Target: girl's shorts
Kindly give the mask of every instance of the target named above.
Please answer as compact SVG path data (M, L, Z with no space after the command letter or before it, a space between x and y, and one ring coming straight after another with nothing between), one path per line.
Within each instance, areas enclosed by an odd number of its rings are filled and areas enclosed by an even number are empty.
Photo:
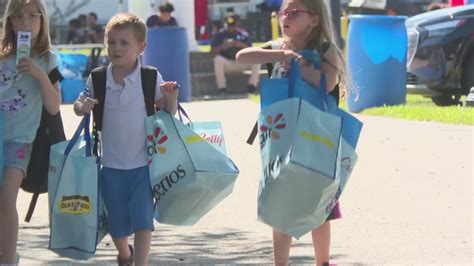
M339 202L336 202L336 204L333 209L332 211L326 220L327 221L338 219L342 217L342 215L340 209Z
M16 168L22 171L25 178L27 170L31 157L32 144L23 143L15 142L3 142L3 153L4 163L3 161L4 166L12 168Z
M148 166L141 167L129 170L125 170L103 167L101 172L100 187L108 213L108 221L107 225L110 235L114 238L120 238L131 234L141 230L154 230L153 220L154 214L153 198L149 176L149 170Z

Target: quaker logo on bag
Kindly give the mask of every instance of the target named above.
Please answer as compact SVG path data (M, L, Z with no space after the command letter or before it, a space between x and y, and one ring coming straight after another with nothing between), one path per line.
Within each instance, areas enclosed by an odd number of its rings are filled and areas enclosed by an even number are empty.
M153 193L156 200L158 202L161 198L163 196L171 189L173 185L177 183L186 176L186 172L181 165L178 165L175 170L166 175L158 184L154 185L153 189Z
M267 116L265 120L267 125L261 125L260 128L260 148L263 149L263 148L267 142L268 139L271 138L276 140L280 139L280 134L278 131L286 128L286 125L285 120L282 113L278 113L274 119L271 115Z
M79 215L85 214L89 213L92 209L92 205L90 201L88 196L74 195L72 196L63 196L58 205L59 211L59 212L68 214Z
M149 165L152 161L152 156L159 153L162 154L166 153L167 150L166 147L162 146L168 139L168 137L162 129L158 127L159 128L155 128L153 135L148 135L147 137L148 141L152 143L154 145L151 145L147 146L147 152L150 158L148 162Z

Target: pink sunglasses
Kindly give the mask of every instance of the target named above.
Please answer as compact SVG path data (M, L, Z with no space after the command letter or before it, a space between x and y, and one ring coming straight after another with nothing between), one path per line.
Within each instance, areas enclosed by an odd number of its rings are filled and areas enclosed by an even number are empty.
M286 10L278 12L278 17L281 18L286 17L291 20L299 16L300 13L306 13L312 15L316 15L316 13L311 11L304 10L298 9L289 9L291 10Z

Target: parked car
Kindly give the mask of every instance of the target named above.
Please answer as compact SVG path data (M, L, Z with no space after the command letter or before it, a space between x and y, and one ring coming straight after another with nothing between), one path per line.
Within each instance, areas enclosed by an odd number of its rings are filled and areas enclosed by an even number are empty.
M408 37L408 48L407 65L408 75L407 86L408 92L420 94L431 98L434 103L440 106L459 104L460 96L468 94L470 88L474 86L474 5L467 5L458 7L446 8L424 13L408 18L406 22Z

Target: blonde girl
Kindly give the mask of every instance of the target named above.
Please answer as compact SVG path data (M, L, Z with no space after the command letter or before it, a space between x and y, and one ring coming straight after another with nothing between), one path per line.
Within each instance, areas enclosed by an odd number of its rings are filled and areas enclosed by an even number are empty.
M58 112L61 101L59 86L60 74L57 68L57 59L51 52L48 17L44 5L41 0L9 0L3 22L3 38L0 49L0 108L4 113L4 131L3 148L4 152L3 171L4 180L0 187L0 264L18 264L18 256L16 252L19 224L16 203L20 185L25 177L30 158L32 145L39 125L43 106L49 113L54 115ZM31 46L29 58L22 58L17 62L16 56L17 48L17 38L20 31L31 32Z
M278 14L283 35L282 39L266 43L262 48L246 48L240 51L236 57L238 62L248 64L256 64L273 63L272 78L277 78L286 75L290 60L294 58L299 60L303 79L315 87L319 87L321 74L326 75L328 93L339 100L339 86L347 84L345 66L341 51L335 43L334 33L328 12L323 0L284 0L281 9ZM340 218L339 205L337 204L326 222L319 227L312 230L312 236L317 265L328 265L330 250L330 220ZM273 233L274 253L274 261L276 265L287 265L289 261L289 254L292 238L285 234L274 229ZM322 61L321 68L314 68L312 64L305 61L299 53L304 49L314 51L319 53Z

